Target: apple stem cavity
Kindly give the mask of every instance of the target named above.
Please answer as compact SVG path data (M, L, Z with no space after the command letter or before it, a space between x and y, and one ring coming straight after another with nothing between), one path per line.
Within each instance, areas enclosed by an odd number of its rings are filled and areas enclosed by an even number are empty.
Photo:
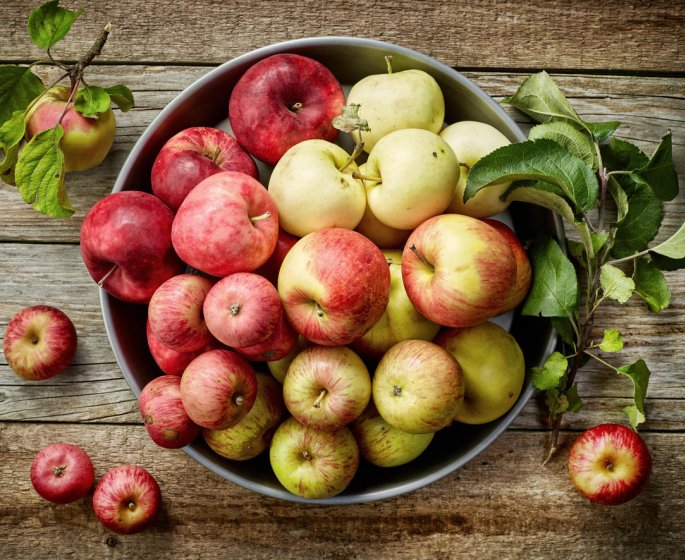
M241 309L242 305L237 303L229 306L229 310L231 314L231 316L237 316L239 313Z
M103 288L104 284L107 280L115 271L118 267L118 265L114 264L109 270L97 283L97 285L101 288Z
M66 465L61 465L54 468L53 472L56 477L60 477L66 469L67 468Z
M387 73L390 74L394 73L393 72L392 65L392 55L388 55L384 57L386 62L387 69Z
M432 271L434 271L435 270L433 266L425 257L416 247L413 243L409 248L419 260L421 263Z
M303 450L302 452L302 456L305 460L310 461L313 459L313 458L309 452L307 451L309 450Z
M317 316L317 317L322 318L326 315L325 314L323 310L319 305L318 302L314 302L315 308L315 312Z
M393 388L393 396L401 396L402 392L402 388L400 386L396 385L394 385Z
M320 408L322 399L324 398L327 393L328 392L326 388L323 388L318 396L314 402L312 406L315 408Z
M258 216L248 218L253 223L254 223L267 219L271 217L271 213L269 212L265 212L265 213Z
M130 500L127 505L127 508L131 511L135 511L136 507L136 504L134 500Z

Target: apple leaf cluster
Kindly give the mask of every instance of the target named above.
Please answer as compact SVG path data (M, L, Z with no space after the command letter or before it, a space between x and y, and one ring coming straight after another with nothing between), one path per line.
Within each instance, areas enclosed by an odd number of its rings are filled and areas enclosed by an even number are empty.
M597 354L618 352L624 347L620 332L613 328L606 329L600 342L592 341L592 329L597 308L609 299L624 305L634 294L643 299L651 312L659 312L670 305L670 292L663 271L685 267L685 225L666 241L650 246L662 223L664 202L678 195L678 181L672 158L672 140L670 130L662 139L650 158L635 145L613 136L620 122L590 123L582 120L547 72L540 72L526 79L515 94L503 100L541 123L532 128L527 141L505 146L480 159L470 170L463 200L471 199L481 188L506 180L514 181L502 198L536 204L557 213L576 230L578 241L568 240L565 248L550 236L541 236L534 241L530 255L534 273L531 290L522 310L523 315L549 317L560 336L560 346L541 367L533 368L533 384L543 392L550 412L553 429L551 453L555 447L561 416L567 412L577 412L582 406L575 379L577 371L591 358L632 379L634 387L634 403L624 409L633 428L645 421L644 405L650 373L644 360L616 368Z
M66 109L54 127L29 137L27 133L27 121L29 112L45 95L51 87L68 78L72 81L68 102L72 102L76 111L86 118L96 119L110 109L112 102L122 111L128 111L134 104L133 93L124 85L117 85L105 88L91 85L78 89L83 82L83 71L100 52L109 34L108 24L91 49L74 64L69 65L54 59L50 49L67 35L76 19L83 14L83 10L71 10L60 7L58 0L51 0L33 10L28 19L28 34L33 43L47 52L48 60L39 60L28 66L8 65L0 66L0 177L5 183L17 186L24 201L41 213L54 217L69 217L75 212L68 199L64 182L65 166L62 144L65 132L61 125ZM57 67L61 72L60 77L47 88L33 70L35 65L49 65Z

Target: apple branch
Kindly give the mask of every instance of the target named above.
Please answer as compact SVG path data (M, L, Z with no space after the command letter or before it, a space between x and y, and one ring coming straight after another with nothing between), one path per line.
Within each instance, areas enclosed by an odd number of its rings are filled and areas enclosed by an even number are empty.
M94 59L101 54L101 52L107 40L112 28L111 23L107 23L98 37L90 48L70 69L70 75L72 83L72 88L75 89L74 84L76 80L82 77L84 69L91 64Z

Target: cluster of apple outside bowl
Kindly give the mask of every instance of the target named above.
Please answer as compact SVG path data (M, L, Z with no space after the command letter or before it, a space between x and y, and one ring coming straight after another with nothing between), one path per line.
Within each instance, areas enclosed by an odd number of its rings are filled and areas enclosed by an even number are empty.
M445 123L472 119L490 124L514 142L526 139L521 130L496 102L461 74L421 53L380 41L341 37L327 37L290 41L258 49L221 65L188 87L161 112L138 140L117 178L112 192L127 190L150 190L150 172L156 155L167 140L181 130L194 126L211 126L230 131L227 118L228 98L234 84L247 69L259 60L278 53L295 53L318 60L331 70L347 92L348 87L367 75L385 73L386 67L385 56L392 55L395 71L413 68L428 72L436 79L445 97ZM275 477L269 463L268 451L249 461L230 461L213 452L201 438L182 449L193 459L228 480L261 494L290 501L323 504L349 504L375 501L407 493L432 483L461 467L488 447L513 421L531 396L533 388L527 375L519 399L506 414L487 424L475 425L455 424L437 432L429 447L415 460L399 467L379 468L361 460L357 473L348 487L336 496L323 499L307 499L288 492ZM100 298L106 328L112 348L126 380L137 397L149 381L161 373L150 354L145 331L147 307L121 302L101 289ZM528 368L541 364L553 349L556 337L548 322L510 312L494 320L511 332L521 347ZM499 218L513 226L520 238L527 239L542 231L562 239L563 229L558 219L541 208L514 204ZM261 183L268 184L270 168L257 160Z

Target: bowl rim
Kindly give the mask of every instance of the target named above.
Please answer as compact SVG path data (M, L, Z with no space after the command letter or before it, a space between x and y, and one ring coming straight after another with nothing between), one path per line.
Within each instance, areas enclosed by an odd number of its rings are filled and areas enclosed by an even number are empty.
M427 55L409 48L375 39L340 36L323 36L296 39L279 42L250 51L225 62L203 75L183 90L158 113L135 143L118 174L111 193L124 190L128 176L145 143L152 135L158 123L162 121L189 97L202 88L210 81L224 72L226 68L248 63L254 63L268 56L294 49L322 46L330 47L367 46L388 50L392 54L403 54L413 59L418 59L427 65L443 72L471 91L482 101L491 107L507 125L518 141L526 141L526 136L515 122L492 97L455 69ZM187 455L212 472L238 485L268 497L298 503L324 505L348 505L374 502L404 495L434 483L457 470L486 450L506 430L528 402L535 389L529 381L524 387L516 403L507 413L496 420L497 426L469 450L457 459L438 469L413 480L378 490L344 493L325 499L304 498L291 493L284 488L271 488L228 470L208 458L194 443L182 448ZM138 399L141 389L133 373L123 358L124 351L116 336L111 309L112 297L100 287L100 301L105 329L116 360L129 387ZM544 359L554 351L557 340L556 333L552 329L542 354ZM560 239L565 239L563 224L557 214L552 214L556 236Z

